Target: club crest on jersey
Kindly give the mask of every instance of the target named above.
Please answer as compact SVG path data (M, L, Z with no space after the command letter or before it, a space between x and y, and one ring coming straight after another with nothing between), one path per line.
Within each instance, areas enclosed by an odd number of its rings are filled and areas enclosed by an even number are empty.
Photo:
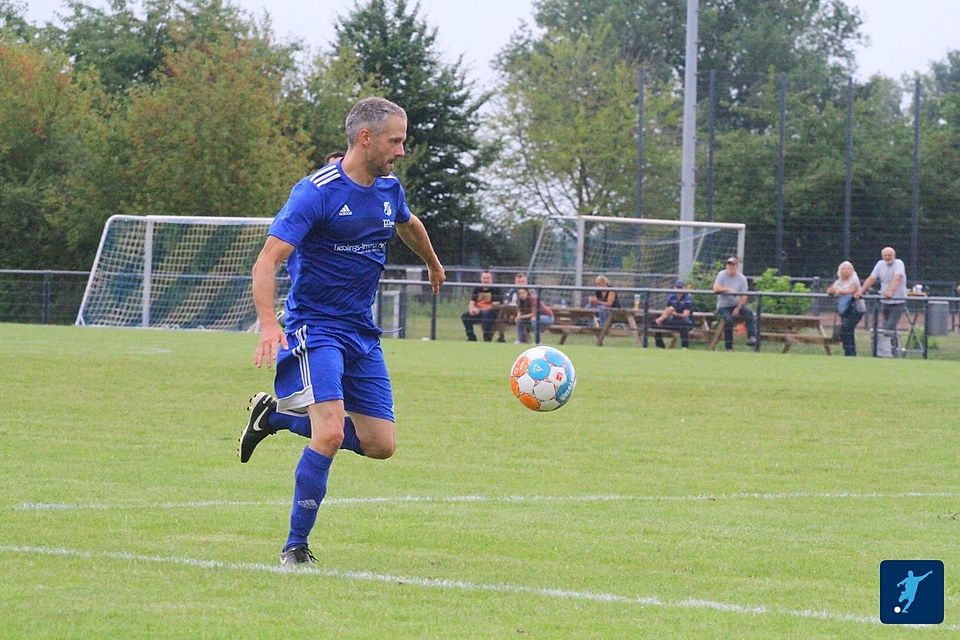
M392 207L390 203L391 202L383 202L384 216L389 218L392 214Z

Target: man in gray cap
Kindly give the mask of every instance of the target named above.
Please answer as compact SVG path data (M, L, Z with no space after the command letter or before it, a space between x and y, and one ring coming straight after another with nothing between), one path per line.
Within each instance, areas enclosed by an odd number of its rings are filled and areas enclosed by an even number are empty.
M738 269L738 261L736 257L728 257L725 268L717 274L713 287L713 291L718 294L716 312L722 319L724 323L724 330L725 350L733 350L733 331L736 318L743 318L748 334L747 345L756 345L756 333L754 315L747 305L748 298L745 294L748 290L748 283L746 278Z

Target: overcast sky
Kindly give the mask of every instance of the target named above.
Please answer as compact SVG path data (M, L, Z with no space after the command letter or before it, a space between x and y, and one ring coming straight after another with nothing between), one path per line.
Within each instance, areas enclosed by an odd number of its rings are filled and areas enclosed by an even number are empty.
M931 61L943 59L949 49L960 49L960 0L846 0L847 4L859 8L864 19L863 31L869 36L870 45L856 48L859 78L863 79L878 72L898 79L904 73L927 70ZM531 22L532 0L420 0L421 12L429 24L438 28L438 43L445 57L450 61L462 54L470 77L485 87L493 81L489 63L522 21ZM297 38L313 49L326 48L333 37L333 25L337 16L346 14L355 4L355 0L314 0L308 3L301 0L231 0L235 4L259 15L265 8L272 17L275 32L282 37ZM32 22L53 20L57 11L63 11L61 0L30 0L27 15ZM88 0L92 4L106 7L106 2Z

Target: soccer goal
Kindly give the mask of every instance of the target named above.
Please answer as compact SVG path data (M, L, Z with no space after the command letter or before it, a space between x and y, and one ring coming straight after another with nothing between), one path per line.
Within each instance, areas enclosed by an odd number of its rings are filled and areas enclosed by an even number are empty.
M76 325L228 330L248 330L256 324L256 313L253 305L251 270L265 239L272 218L116 215L109 218L105 226L76 320ZM284 297L290 284L284 270L278 278L278 296Z
M545 217L529 266L529 271L534 283L540 285L592 286L597 275L607 275L614 287L634 287L669 288L677 277L686 279L698 264L707 269L728 256L735 255L742 263L745 243L745 225L740 223L701 222L593 216ZM580 304L578 292L571 295L573 304ZM554 293L548 296L555 303L561 294Z

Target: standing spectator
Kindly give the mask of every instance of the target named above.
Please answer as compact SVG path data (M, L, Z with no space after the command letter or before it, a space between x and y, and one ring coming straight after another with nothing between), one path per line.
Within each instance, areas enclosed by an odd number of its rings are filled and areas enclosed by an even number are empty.
M827 290L828 295L838 296L837 307L837 313L841 320L841 340L845 356L856 356L855 329L865 311L865 305L862 299L854 297L860 290L861 284L858 276L851 262L845 261L838 266L837 279Z
M735 319L739 317L743 318L746 326L748 336L747 345L756 345L756 330L752 310L747 306L748 298L745 294L748 290L748 283L746 278L738 269L738 258L730 256L726 261L726 267L717 274L713 287L713 291L718 294L716 313L721 317L724 324L724 332L725 350L729 351L733 349L733 334Z
M881 260L876 263L870 275L864 282L862 286L853 296L858 299L867 293L874 283L879 280L881 300L881 319L882 323L880 329L885 335L889 336L892 353L896 353L899 348L899 341L896 331L897 325L905 309L906 303L906 277L905 266L902 260L896 258L895 250L891 247L884 247L881 253Z
M611 308L618 308L622 307L615 291L610 289L610 281L605 275L598 275L595 280L596 286L599 288L589 297L588 308L594 308L599 310L598 319L600 327L605 326L608 314Z
M665 308L661 315L654 320L655 326L667 329L678 330L680 334L681 347L685 349L689 347L689 333L693 326L693 316L694 306L691 294L685 290L686 286L684 280L676 280L673 285L675 290L668 296ZM655 341L657 348L665 348L662 334L656 333Z
M516 290L517 300L517 343L527 343L534 318L539 315L538 321L541 327L552 325L554 318L554 313L552 309L540 300L528 288L520 288Z
M494 304L496 297L496 289L491 286L493 281L492 273L488 270L481 273L480 280L481 284L473 289L467 310L461 317L468 341L478 341L473 327L478 323L481 323L483 339L486 343L492 341L494 333L494 327L498 312Z

